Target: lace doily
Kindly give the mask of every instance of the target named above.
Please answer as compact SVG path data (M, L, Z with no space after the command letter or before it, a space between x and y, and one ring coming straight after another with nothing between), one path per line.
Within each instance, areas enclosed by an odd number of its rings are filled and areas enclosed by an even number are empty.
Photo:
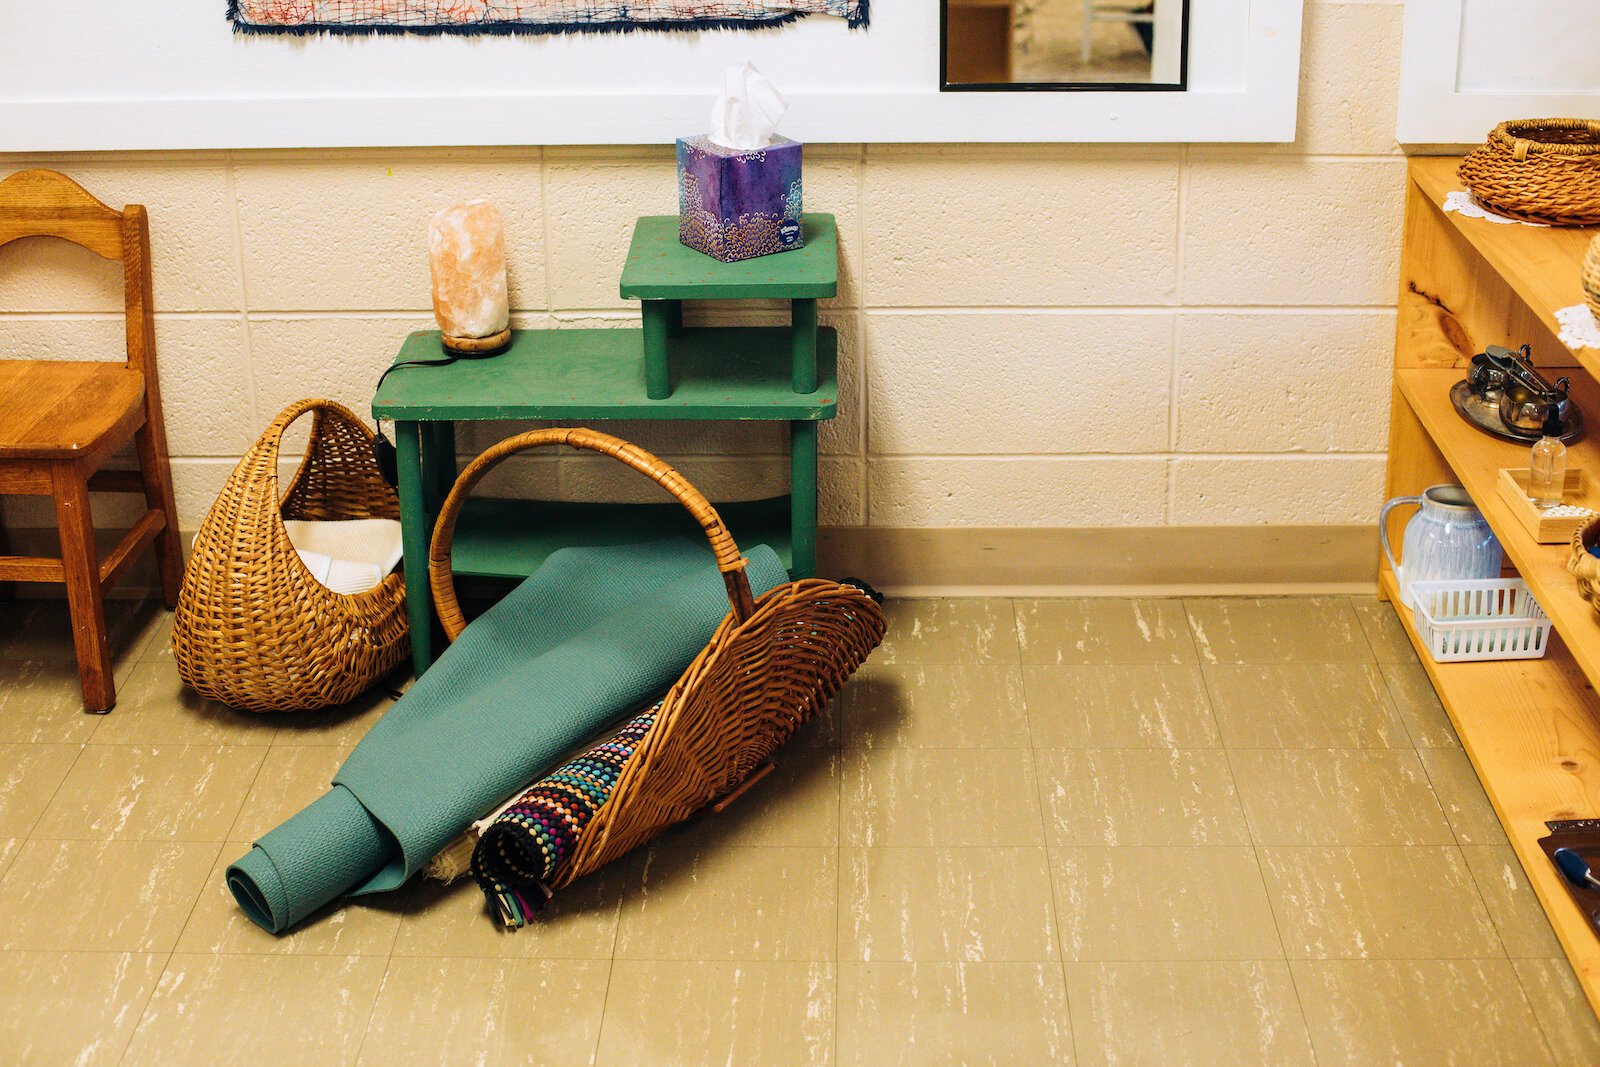
M1522 221L1497 214L1483 206L1469 191L1453 191L1448 193L1442 206L1444 212L1458 212L1466 217L1483 219L1498 224L1517 224L1539 228L1548 228L1545 224Z
M1554 314L1560 325L1559 340L1569 348L1578 348L1582 347L1600 349L1600 325L1586 304L1579 304L1557 310Z

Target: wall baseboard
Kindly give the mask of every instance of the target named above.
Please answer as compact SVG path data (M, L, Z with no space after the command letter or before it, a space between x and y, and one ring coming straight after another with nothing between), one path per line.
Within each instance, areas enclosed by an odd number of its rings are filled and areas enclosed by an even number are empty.
M1375 526L1274 526L1254 525L1073 528L947 528L823 527L819 532L819 566L824 575L861 577L887 593L903 596L1283 595L1317 593L1373 593L1376 588L1377 531ZM9 530L14 553L53 554L57 548L53 529ZM143 596L155 591L154 568L148 555L136 562L113 596ZM25 596L62 596L62 586L24 584L18 591ZM101 531L109 548L121 531ZM186 551L194 531L184 531Z
M1262 526L1254 525L1103 528L942 528L833 527L819 531L819 561L824 574L857 575L892 594L929 596L1028 595L1276 595L1318 593L1373 593L1376 588L1377 531L1375 526Z

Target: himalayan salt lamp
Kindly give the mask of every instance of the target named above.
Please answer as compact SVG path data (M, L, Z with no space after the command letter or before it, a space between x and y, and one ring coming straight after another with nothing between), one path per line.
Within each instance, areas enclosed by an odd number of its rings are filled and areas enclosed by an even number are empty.
M430 224L429 245L434 311L446 350L460 353L483 354L497 352L509 344L510 335L503 217L491 201L476 200L454 204L437 212Z

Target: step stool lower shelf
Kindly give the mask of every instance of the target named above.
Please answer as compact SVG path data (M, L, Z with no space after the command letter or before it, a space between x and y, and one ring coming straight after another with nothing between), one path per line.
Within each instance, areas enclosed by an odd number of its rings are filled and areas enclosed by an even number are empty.
M676 502L653 504L580 503L489 498L478 498L467 501L454 540L452 560L455 573L480 577L519 578L532 574L552 553L564 547L637 544L678 534L702 543L705 535L690 514ZM716 504L717 510L742 550L764 543L775 551L787 570L793 567L790 501L788 495L761 500Z

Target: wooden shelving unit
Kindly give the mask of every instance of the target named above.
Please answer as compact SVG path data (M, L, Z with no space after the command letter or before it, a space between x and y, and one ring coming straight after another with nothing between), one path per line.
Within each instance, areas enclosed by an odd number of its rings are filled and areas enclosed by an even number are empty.
M1526 466L1527 446L1490 437L1463 422L1447 396L1474 354L1489 344L1532 344L1536 364L1572 376L1574 394L1589 419L1600 419L1600 350L1569 350L1559 342L1553 311L1582 301L1579 267L1593 230L1542 229L1498 224L1441 211L1446 194L1461 187L1455 178L1457 158L1417 158L1411 162L1407 193L1387 484L1388 496L1413 494L1432 484L1451 481L1466 488L1500 538L1508 560L1555 622L1557 638L1543 660L1436 664L1419 644L1419 654L1590 1002L1600 1013L1600 939L1567 895L1562 881L1537 845L1547 820L1600 816L1600 634L1600 622L1565 570L1567 546L1536 544L1495 491L1499 468ZM1571 447L1569 463L1600 475L1599 427ZM1398 605L1394 576L1383 566L1379 584L1416 644L1410 612ZM1408 514L1393 518L1389 536L1396 545Z

